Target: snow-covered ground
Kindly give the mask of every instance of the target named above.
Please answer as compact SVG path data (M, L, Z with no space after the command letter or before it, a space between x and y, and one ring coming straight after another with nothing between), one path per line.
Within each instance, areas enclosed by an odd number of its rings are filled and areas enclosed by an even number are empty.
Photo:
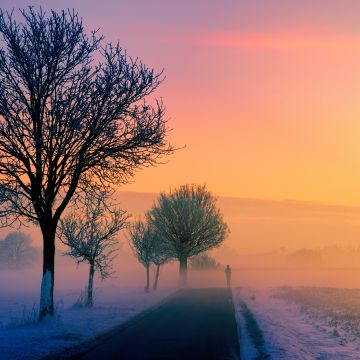
M354 328L348 325L358 320L360 312L360 300L356 309L352 308L351 312L344 314L344 302L339 301L351 295L347 290L343 290L343 295L339 296L340 289L333 289L334 296L330 296L329 288L326 294L321 292L320 288L307 288L306 292L297 293L289 290L293 288L259 290L244 288L237 288L232 291L237 312L242 360L255 359L257 350L253 343L245 322L241 302L245 303L250 311L254 316L264 339L265 354L269 355L270 359L278 360L285 359L301 360L330 359L360 359L360 336L354 336ZM342 318L336 310L337 306L342 308ZM328 306L332 304L332 311Z
M74 305L79 297L79 292L64 292L56 294L56 301L57 314L54 319L38 323L33 320L37 318L38 302L38 294L32 293L0 294L0 360L17 359L37 359L64 351L68 348L87 340L110 329L127 320L139 312L160 302L175 291L174 289L162 289L145 294L142 289L107 287L96 290L95 296L95 307L91 309L82 308Z

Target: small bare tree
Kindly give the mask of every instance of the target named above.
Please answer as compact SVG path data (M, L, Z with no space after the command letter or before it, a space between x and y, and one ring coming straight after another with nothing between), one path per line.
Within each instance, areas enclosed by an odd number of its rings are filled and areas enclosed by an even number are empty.
M155 236L154 230L150 228L146 222L139 220L130 225L129 232L129 244L138 260L142 264L143 264L146 270L146 280L145 291L149 293L150 285L150 266L152 262L153 250L154 250Z
M168 245L154 227L143 221L139 220L130 226L129 233L129 242L132 249L139 262L143 264L146 269L146 282L145 291L148 292L150 288L150 268L151 264L155 264L155 275L153 287L153 291L157 289L160 270L161 266L171 259L171 252Z
M0 268L22 268L28 266L35 261L38 257L38 253L36 249L32 245L32 240L30 236L21 232L10 232L0 243Z
M152 229L155 233L154 243L152 255L152 262L155 266L155 276L153 286L153 290L157 290L159 278L160 270L161 266L163 265L172 259L172 252L166 240L162 238L160 233L158 232L156 228Z
M32 7L21 11L22 18L19 23L14 14L0 11L0 213L3 227L10 225L17 221L30 221L39 225L43 238L43 268L40 303L40 319L54 313L54 266L56 229L62 214L72 199L82 193L91 193L127 182L138 167L156 164L161 156L173 152L166 139L167 130L163 104L157 100L153 106L145 101L162 82L162 74L148 68L138 60L129 57L119 44L103 44L103 38L96 30L87 35L81 19L76 12L69 10L47 14L42 10L37 11Z
M184 185L169 194L160 194L159 200L147 214L147 219L150 225L156 228L163 238L168 242L168 246L172 252L172 256L179 260L180 286L185 286L187 281L187 264L188 258L220 245L226 237L228 233L228 228L219 210L216 206L216 199L211 193L206 190L205 186L189 185Z
M89 264L89 276L88 281L86 305L92 308L93 304L93 290L94 274L96 270L100 273L102 279L105 279L112 274L112 262L116 255L118 240L116 237L117 233L127 225L128 216L125 211L118 209L111 209L105 204L106 196L103 194L97 198L91 197L86 200L85 210L85 214L81 216L73 214L65 217L61 222L61 229L59 235L61 241L70 248L64 255L74 258L79 263L85 262Z

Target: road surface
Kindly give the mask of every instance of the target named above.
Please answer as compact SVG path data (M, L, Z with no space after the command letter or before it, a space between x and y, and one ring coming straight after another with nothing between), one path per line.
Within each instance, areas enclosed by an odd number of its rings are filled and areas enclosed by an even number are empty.
M161 360L165 359L182 360L228 360L239 359L239 347L234 309L230 289L190 289L182 291L156 309L149 312L144 316L134 320L121 328L109 338L78 358L82 360L116 359L123 360Z

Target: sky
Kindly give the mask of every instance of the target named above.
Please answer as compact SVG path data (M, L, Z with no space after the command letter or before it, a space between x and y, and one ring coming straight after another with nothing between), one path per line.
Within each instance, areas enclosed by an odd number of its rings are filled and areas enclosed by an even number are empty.
M221 263L229 263L240 275L241 283L282 284L291 283L332 286L359 286L359 256L360 220L360 2L356 0L293 0L150 0L54 1L0 0L1 9L23 8L30 5L50 9L75 8L82 17L87 30L99 29L109 43L118 41L129 55L139 58L148 66L165 73L166 79L154 95L163 99L170 129L169 140L178 150L158 166L138 171L130 183L119 188L120 204L134 216L141 216L151 205L159 193L186 183L204 184L219 197L218 203L231 230L230 236L216 254ZM56 283L59 288L69 286L69 276L74 277L73 286L83 283L88 268L81 266L75 273L75 265L61 257L61 245L58 246L56 266L60 268ZM127 252L121 252L116 267L119 276L113 281L125 284L129 272L137 275L140 284L143 280L143 270ZM321 251L323 259L316 271L307 264L292 264L296 270L282 270L292 262L291 254L303 248ZM40 266L15 283L38 284ZM29 229L36 245L41 247L41 236L38 229ZM122 242L125 250L127 244L122 233Z
M320 0L316 1L258 0L249 1L231 0L212 1L198 0L168 1L154 0L110 1L50 1L0 0L1 9L22 8L30 5L41 6L45 9L74 8L82 15L87 30L100 28L107 41L119 41L131 56L138 57L150 67L165 71L166 79L155 95L165 103L170 129L169 139L175 147L183 148L164 160L166 164L139 171L129 184L122 187L123 191L154 192L164 191L185 183L205 183L211 191L221 196L256 198L277 200L290 199L336 204L360 205L360 103L358 99L360 95L360 1Z

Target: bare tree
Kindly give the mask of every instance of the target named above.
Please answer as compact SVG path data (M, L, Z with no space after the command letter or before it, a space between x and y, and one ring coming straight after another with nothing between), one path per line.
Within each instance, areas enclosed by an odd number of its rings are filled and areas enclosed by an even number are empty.
M0 243L0 267L5 268L22 268L30 265L37 259L38 253L36 249L32 245L32 240L30 236L25 234L21 232L10 232Z
M17 23L13 14L0 11L0 35L2 39L0 53L0 212L3 227L18 221L31 221L39 225L43 236L43 272L40 303L40 319L53 313L55 234L60 217L71 200L82 192L91 193L127 182L137 168L156 164L160 156L173 152L165 137L167 131L163 103L148 104L145 100L162 83L163 75L148 68L138 60L128 57L119 45L103 45L103 39L96 30L86 35L81 19L76 12L69 10L47 14L42 10L36 11L32 7L21 11L22 21Z
M83 215L72 214L61 220L61 229L59 233L59 237L62 242L69 247L69 250L63 254L74 258L79 263L85 262L89 264L89 276L88 281L86 305L92 308L93 304L93 288L94 274L96 270L100 272L101 278L105 279L112 274L112 262L116 255L118 240L116 237L117 233L127 225L128 216L125 211L118 209L111 209L105 204L106 196L103 194L98 198L91 197L86 200L85 211Z
M154 234L145 222L139 220L134 223L130 225L129 232L129 244L138 260L142 264L143 264L146 270L146 280L145 291L148 292L150 287L150 267L152 259L153 246L154 242Z
M216 199L211 193L206 190L205 186L189 185L184 185L169 194L160 194L159 200L147 214L147 219L149 223L157 229L157 230L168 243L173 253L172 255L179 260L180 285L185 287L187 280L187 264L188 258L220 245L222 241L226 238L228 231L227 225L224 221L219 209L216 206Z
M167 241L161 237L161 235L155 227L153 230L155 233L153 248L151 259L152 262L155 266L155 276L153 286L153 290L157 290L158 286L159 277L160 271L160 267L172 259L172 251Z
M153 262L156 267L155 281L153 287L156 291L159 277L160 266L170 259L168 253L166 253L165 249L161 244L161 239L155 228L143 221L139 220L130 226L129 233L129 243L133 251L139 262L143 264L146 270L146 280L145 291L148 292L150 288L150 267Z

